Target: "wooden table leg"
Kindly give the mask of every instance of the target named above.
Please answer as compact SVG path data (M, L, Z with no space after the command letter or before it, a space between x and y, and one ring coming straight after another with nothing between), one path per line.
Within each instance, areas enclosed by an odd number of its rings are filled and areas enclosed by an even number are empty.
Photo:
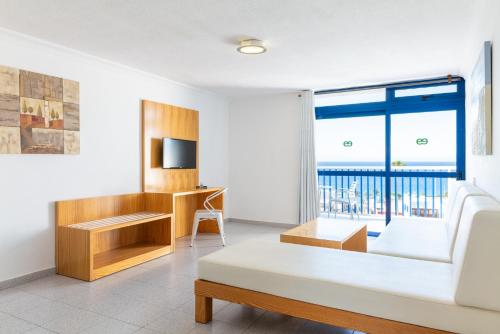
M345 250L355 251L362 252L367 252L367 228L365 225L364 227L352 236L346 241L342 244L342 249Z
M200 295L195 295L195 318L196 322L201 323L205 323L203 324L210 322L212 319L212 298Z

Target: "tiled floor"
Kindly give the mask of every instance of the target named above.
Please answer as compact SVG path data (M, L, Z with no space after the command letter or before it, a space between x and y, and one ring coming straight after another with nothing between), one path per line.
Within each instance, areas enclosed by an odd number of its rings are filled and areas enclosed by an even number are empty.
M195 324L194 315L193 281L196 276L196 259L221 248L220 241L217 235L205 234L200 236L194 248L189 247L189 241L186 237L177 241L177 248L175 253L90 283L55 275L12 288L0 291L0 333L28 333L32 334L53 333L85 333L108 334L119 333L156 334L160 333L173 334L201 333L234 334L242 333L253 334L261 333L306 334L352 334L353 330L345 330L299 319L219 301L214 302L214 319L209 325ZM233 244L249 238L267 238L278 240L280 232L286 230L281 228L234 223L227 223L226 230L228 244Z

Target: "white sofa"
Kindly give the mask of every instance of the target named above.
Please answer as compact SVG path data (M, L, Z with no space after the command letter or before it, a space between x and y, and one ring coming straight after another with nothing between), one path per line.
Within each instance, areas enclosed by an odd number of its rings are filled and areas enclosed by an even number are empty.
M376 240L369 244L368 252L378 254L401 257L434 261L443 262L450 262L465 201L469 196L489 196L480 189L470 184L461 181L450 195L448 207L444 219L437 219L406 217L397 217L393 218L385 230Z
M464 333L498 334L500 330L500 212L500 204L491 198L482 196L471 196L466 198L455 244L451 263L428 261L374 254L353 252L267 241L250 241L232 246L204 257L198 261L198 277L202 280L300 301L369 316L446 331ZM372 326L369 333L389 333L382 328L376 329ZM367 323L360 324L355 329L368 331Z

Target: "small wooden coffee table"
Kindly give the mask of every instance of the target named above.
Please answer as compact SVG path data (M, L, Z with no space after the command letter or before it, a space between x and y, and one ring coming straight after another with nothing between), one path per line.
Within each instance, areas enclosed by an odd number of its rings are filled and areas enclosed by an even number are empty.
M339 249L362 252L367 252L367 229L366 224L351 220L342 220L320 218L311 221L280 234L280 242Z

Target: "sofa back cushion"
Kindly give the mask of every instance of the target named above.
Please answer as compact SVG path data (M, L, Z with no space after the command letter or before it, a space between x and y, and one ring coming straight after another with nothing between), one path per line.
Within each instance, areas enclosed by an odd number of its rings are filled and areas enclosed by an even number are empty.
M456 202L456 195L459 189L464 185L469 184L467 181L456 181L452 179L450 179L448 189L448 200L447 205L443 214L443 218L446 222L447 221L451 215L454 209Z
M500 262L498 258L500 254L500 204L489 196L469 196L465 201L462 217L459 227L452 260L453 266L453 281L456 304L500 311Z
M446 219L447 236L448 238L449 252L452 255L454 247L458 229L463 210L465 200L470 196L488 196L486 193L477 187L470 184L467 183L463 184L457 189L453 203L450 202L450 206L453 206L453 208Z

